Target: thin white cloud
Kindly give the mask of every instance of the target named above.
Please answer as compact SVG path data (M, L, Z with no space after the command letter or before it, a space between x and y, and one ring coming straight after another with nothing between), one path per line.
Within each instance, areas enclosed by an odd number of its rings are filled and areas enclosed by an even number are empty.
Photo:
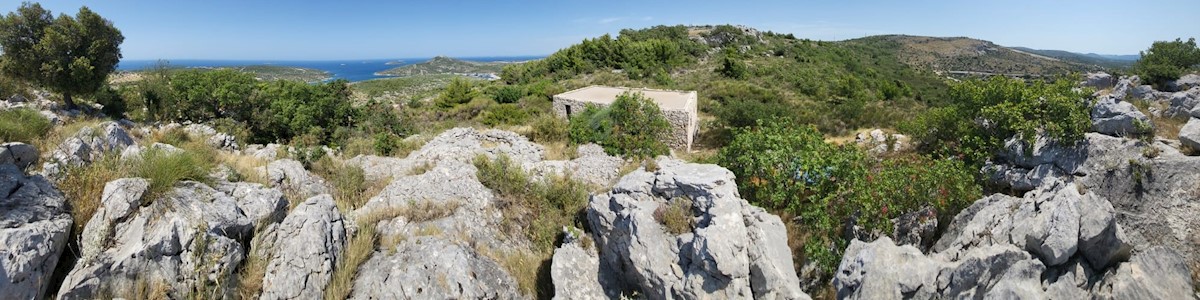
M609 17L611 18L606 18L600 19L598 23L603 24L608 24L624 20L626 18L616 17Z

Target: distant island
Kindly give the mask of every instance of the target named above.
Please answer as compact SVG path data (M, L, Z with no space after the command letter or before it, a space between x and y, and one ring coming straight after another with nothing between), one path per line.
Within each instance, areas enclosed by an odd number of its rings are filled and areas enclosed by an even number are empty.
M470 61L441 56L437 56L427 61L419 63L398 67L375 73L382 76L410 77L408 76L428 75L451 74L488 79L498 79L497 74L506 66L514 62L484 62Z

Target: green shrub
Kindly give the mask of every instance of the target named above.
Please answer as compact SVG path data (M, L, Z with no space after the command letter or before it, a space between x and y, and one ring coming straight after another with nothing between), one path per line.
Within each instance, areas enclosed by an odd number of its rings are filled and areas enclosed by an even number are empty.
M492 98L499 103L504 104L513 103L517 103L521 98L525 96L525 90L519 86L508 85L504 85L497 88L492 91Z
M472 83L463 78L456 78L450 82L444 90L440 93L435 102L440 108L451 108L468 102L475 98L477 94Z
M569 138L569 133L570 125L564 120L556 116L547 114L536 118L532 123L532 130L530 134L530 138L537 143L563 142Z
M1155 41L1148 50L1141 52L1141 57L1134 65L1135 71L1150 83L1161 86L1165 83L1179 78L1183 73L1200 65L1200 48L1198 48L1194 38L1190 38L1185 42L1178 38L1173 41Z
M829 274L837 264L848 241L843 239L842 225L852 218L867 232L880 231L888 234L891 230L890 219L928 205L937 208L940 216L950 217L979 197L981 189L975 182L973 169L968 167L961 160L949 159L934 160L921 156L889 157L879 160L869 158L856 147L829 145L814 127L808 125L789 127L787 122L772 120L763 122L757 128L737 130L733 141L718 154L717 162L735 172L740 194L753 204L799 217L803 220L801 227L809 233L802 250L807 261L813 261Z
M1018 79L996 77L988 81L972 80L953 85L950 94L952 105L932 109L909 122L901 124L901 131L911 135L921 151L932 154L937 158L960 158L977 167L1003 149L1004 140L1018 136L1031 145L1040 133L1062 143L1072 144L1082 139L1091 125L1089 105L1085 102L1083 92L1073 90L1072 80L1060 80L1053 83L1037 82L1030 84Z
M125 117L126 110L127 108L126 101L120 91L109 86L106 86L101 88L91 95L95 103L102 105L101 112L110 117L116 119L121 119Z
M373 143L373 149L377 155L390 156L400 147L400 137L390 133L381 133L374 134Z
M725 56L722 60L721 67L716 71L720 74L726 77L734 79L741 79L745 77L747 72L747 65L729 51L727 51Z
M656 104L639 93L623 93L609 107L602 109L590 106L571 120L570 135L573 143L596 143L604 147L607 153L635 158L652 157L669 153L669 149L662 140L668 137L670 125Z
M515 104L498 104L490 107L478 116L483 124L490 126L524 124L529 118L529 113Z
M37 111L32 109L20 108L22 109L0 110L0 141L9 142L15 142L32 143L36 140L46 135L52 127L51 122Z

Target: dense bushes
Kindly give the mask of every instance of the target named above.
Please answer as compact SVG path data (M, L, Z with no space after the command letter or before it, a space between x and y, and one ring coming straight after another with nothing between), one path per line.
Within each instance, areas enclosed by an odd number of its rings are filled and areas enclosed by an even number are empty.
M0 141L7 142L18 142L31 143L35 140L47 134L50 130L52 126L51 122L34 109L21 109L0 110Z
M980 187L975 184L973 172L960 161L951 159L933 160L919 156L892 157L879 160L870 158L857 148L827 144L820 133L812 126L791 126L779 121L766 121L756 128L738 130L731 144L720 151L716 160L736 174L740 193L752 203L803 218L802 227L808 231L808 240L804 242L805 257L830 272L835 266L846 243L842 225L853 220L867 232L878 230L887 233L891 231L890 219L927 205L937 208L942 216L952 216L980 195Z
M687 28L681 25L672 27L660 26L642 30L623 30L617 38L606 35L597 38L584 40L580 43L559 51L544 59L505 67L501 76L507 83L529 83L543 78L564 79L576 75L604 69L621 69L630 78L636 79L663 76L670 71L687 63L691 56L699 55L707 47L688 38Z
M1180 39L1173 41L1155 41L1148 50L1141 52L1141 57L1136 63L1134 67L1137 73L1153 84L1160 85L1178 78L1185 72L1194 68L1200 64L1200 48L1198 48L1194 38L1190 38L1185 42Z
M137 99L129 100L130 115L140 117L135 119L174 122L197 122L222 123L230 127L246 129L246 142L261 143L298 140L308 143L335 144L346 139L350 132L361 120L370 120L370 131L403 131L397 118L378 114L389 114L390 108L376 103L362 111L352 106L347 81L341 80L315 85L285 80L264 82L259 81L249 74L232 70L165 70L148 74L149 78L130 87L128 92L121 93Z
M902 130L911 135L922 151L939 158L957 157L975 165L980 164L1001 150L1006 139L1016 136L1031 144L1040 133L1054 140L1070 144L1082 139L1084 134L1090 127L1090 110L1082 92L1074 90L1071 80L1062 80L1052 83L1039 82L1027 83L1022 80L997 77L987 81L973 80L951 86L949 106L934 108L902 126Z
M573 143L595 143L604 147L610 154L636 158L645 157L652 157L669 153L669 148L661 141L668 136L670 125L656 104L639 93L623 93L609 107L601 109L591 106L571 119L570 136Z

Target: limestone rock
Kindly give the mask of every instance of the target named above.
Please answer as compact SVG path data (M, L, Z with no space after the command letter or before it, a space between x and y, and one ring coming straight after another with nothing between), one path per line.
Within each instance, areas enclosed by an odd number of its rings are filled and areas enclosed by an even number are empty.
M172 298L180 298L196 287L205 286L205 297L231 297L234 288L232 276L245 257L244 246L254 226L233 197L197 182L182 182L160 197L147 199L148 182L143 179L120 179L107 184L101 206L88 223L81 238L82 256L64 281L58 293L60 299L84 299L106 294L120 296L134 285L134 279L147 284L165 286Z
M670 159L659 159L660 169L654 172L636 171L626 176L608 193L592 196L588 206L588 218L602 261L617 271L624 285L638 290L651 299L716 297L727 298L770 297L788 299L807 299L808 295L799 290L799 281L790 263L791 255L786 243L786 230L781 221L740 199L732 172L715 165L688 164ZM655 217L658 208L681 199L691 199L690 214L697 222L694 230L678 235L668 233Z
M327 284L331 281L333 272L347 241L347 236L342 217L330 196L326 194L310 198L295 208L270 234L276 240L265 243L272 253L262 281L263 290L260 299L320 299Z
M387 251L377 252L361 266L355 281L351 299L421 299L426 298L449 299L516 299L523 298L517 289L517 283L498 263L469 247L435 236L419 236L398 245L395 251Z
M542 161L533 165L531 172L535 179L541 178L552 175L568 175L572 178L595 185L606 186L616 180L621 168L625 162L620 157L610 156L598 145L589 143L581 145L577 148L578 157L568 161Z
M934 239L938 228L937 210L929 205L918 210L904 214L892 220L893 226L892 236L897 244L902 245L912 245L923 251L928 251L935 241Z
M1183 258L1177 252L1165 247L1155 247L1133 256L1129 263L1123 264L1113 272L1106 275L1102 283L1096 288L1096 292L1101 298L1124 299L1186 299L1196 297L1192 288L1192 281L1191 274Z
M1148 117L1136 109L1133 105L1128 102L1119 102L1108 96L1100 98L1094 106L1091 113L1092 125L1092 130L1104 134L1115 136L1122 136L1145 133L1152 129L1150 121Z
M1085 80L1082 85L1086 87L1091 87L1097 89L1106 89L1115 86L1116 82L1116 78L1109 74L1102 72L1095 73L1089 73L1085 74Z
M54 148L51 152L48 161L43 164L43 172L50 177L57 177L63 167L85 165L110 153L119 153L126 148L135 144L134 140L130 136L117 122L109 121L93 127L85 127Z
M271 162L265 168L265 173L272 186L279 187L286 191L294 191L304 198L308 198L317 195L330 193L331 188L327 184L324 179L306 170L303 165L298 161L290 159L282 159Z
M613 280L612 270L608 270L607 265L601 265L595 249L589 249L580 242L581 237L576 235L583 232L578 229L564 230L564 243L554 251L550 273L555 287L555 299L610 299L619 297L619 290L610 288L606 289L601 281L609 282Z
M1197 87L1200 87L1200 74L1187 74L1176 80L1172 81L1167 84L1167 88L1171 91L1181 91L1186 90Z
M56 187L41 176L25 176L19 168L12 164L0 164L0 299L41 299L47 296L51 277L64 250L72 225L72 219L68 213L65 199Z
M0 164L12 164L22 170L26 169L37 162L39 158L39 152L34 146L27 144L16 142L6 143L0 144Z
M1195 87L1188 90L1169 94L1169 97L1165 97L1169 105L1163 115L1170 117L1181 116L1187 116L1191 110L1200 104L1200 87Z
M1181 129L1179 135L1179 141L1185 146L1190 147L1193 149L1200 149L1200 118L1191 118Z

